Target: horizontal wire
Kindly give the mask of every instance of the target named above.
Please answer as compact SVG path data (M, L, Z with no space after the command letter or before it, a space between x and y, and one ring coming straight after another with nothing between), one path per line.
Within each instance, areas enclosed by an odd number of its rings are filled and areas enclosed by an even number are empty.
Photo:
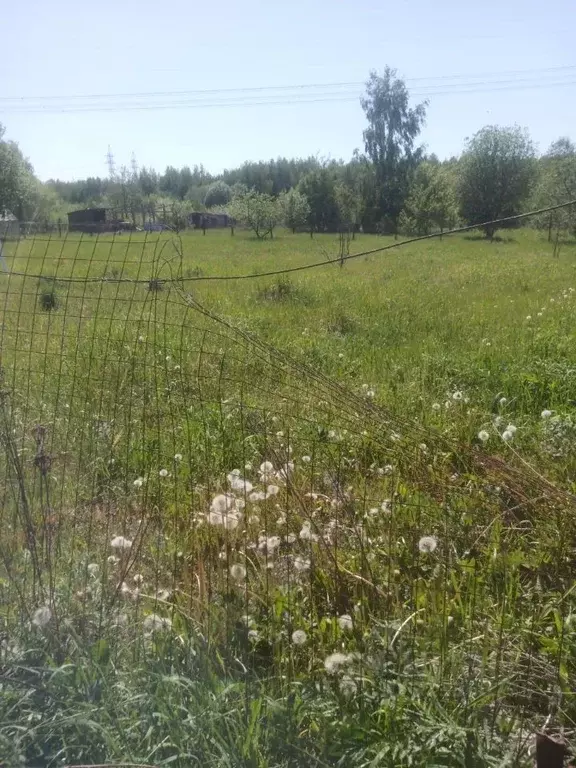
M294 98L270 100L259 100L207 102L178 102L155 104L133 104L104 106L94 105L35 107L14 107L2 108L0 112L15 114L46 114L104 112L168 110L247 107L293 105L302 104L349 102L356 101L361 96L360 92L350 95L339 95L323 97ZM429 90L411 92L411 96L417 97L459 95L527 90L555 87L563 87L576 85L576 80L513 85L506 85L499 87L491 87L485 86L468 88L458 85L458 89L434 91Z
M467 225L449 230L411 238L376 248L341 257L337 256L333 258L310 264L263 272L238 275L212 275L174 278L170 279L153 278L162 284L180 284L192 282L248 280L288 274L324 266L338 264L347 261L402 247L406 245L437 238L515 221L569 207L576 204L576 199L562 203L515 215L474 224ZM12 271L8 273L0 273L8 277L15 276L36 279L49 279L54 282L71 283L105 283L150 284L150 278L142 279L104 277L82 278L63 277L48 275L42 275L25 272Z
M192 95L227 93L253 93L271 91L301 90L305 89L359 86L365 86L365 81L341 81L343 82L298 84L275 86L262 86L235 88L222 88L190 90L137 92L81 94L58 95L16 96L0 96L0 102L11 101L21 102L27 100L62 100L146 97L153 96ZM455 79L474 79L492 77L500 77L504 75L520 75L534 73L550 73L576 69L576 65L566 65L562 66L521 70L506 70L469 74L458 74L409 78L405 78L405 83L416 82L443 81Z

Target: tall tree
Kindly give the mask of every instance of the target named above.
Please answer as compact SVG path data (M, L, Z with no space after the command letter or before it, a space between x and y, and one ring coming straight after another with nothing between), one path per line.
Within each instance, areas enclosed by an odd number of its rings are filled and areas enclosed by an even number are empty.
M229 185L222 181L215 181L208 189L204 201L206 207L219 206L225 205L232 199L232 191Z
M258 239L264 239L268 236L273 237L273 230L280 218L279 202L271 196L252 189L244 193L234 196L228 207L230 215L236 220L253 231Z
M301 179L298 189L307 199L310 210L308 221L311 231L321 232L336 231L339 221L339 213L335 193L335 180L334 173L325 168L320 168L309 173Z
M546 154L540 159L538 181L535 188L532 203L536 208L542 208L576 199L576 147L570 139L563 137L553 143ZM576 205L566 208L562 208L537 217L535 223L538 228L547 230L549 242L554 230L558 233L562 231L576 233Z
M522 205L529 194L536 170L534 146L527 133L517 126L510 127L486 126L476 133L468 142L460 163L459 183L460 209L463 219L470 224L476 224L515 215L521 212ZM484 226L485 236L492 238L497 228L496 224Z
M457 217L457 208L455 188L449 171L436 161L425 161L420 164L415 172L410 191L400 218L400 227L406 234L423 235L429 234L434 227L442 230L454 224Z
M5 129L0 123L0 214L5 210L9 210L22 221L25 217L25 210L36 188L36 181L30 164L24 157L16 142L3 140Z
M294 232L297 228L305 226L308 220L310 213L310 207L307 198L298 189L290 189L289 191L281 193L278 199L284 224Z
M386 67L381 77L373 70L366 84L366 95L360 100L369 124L363 133L366 153L374 166L376 179L375 199L372 206L371 222L366 222L373 227L380 219L383 229L396 233L399 216L408 193L411 173L418 163L423 153L422 147L415 147L415 143L425 121L427 102L423 102L414 107L410 107L408 90L403 80L397 77L396 70Z

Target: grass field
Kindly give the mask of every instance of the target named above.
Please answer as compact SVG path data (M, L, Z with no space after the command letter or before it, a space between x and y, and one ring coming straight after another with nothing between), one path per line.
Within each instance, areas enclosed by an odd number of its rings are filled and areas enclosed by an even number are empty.
M103 762L185 766L529 766L531 735L546 719L570 733L576 716L572 682L576 663L574 573L576 520L573 498L576 463L576 244L565 243L557 259L542 236L523 228L491 244L478 237L446 237L291 274L231 281L199 280L208 276L251 275L337 258L337 238L279 233L273 241L256 241L244 233L215 232L168 235L24 240L3 246L10 274L0 274L2 356L0 606L0 756L7 765L55 766ZM361 235L351 245L357 253L395 241Z

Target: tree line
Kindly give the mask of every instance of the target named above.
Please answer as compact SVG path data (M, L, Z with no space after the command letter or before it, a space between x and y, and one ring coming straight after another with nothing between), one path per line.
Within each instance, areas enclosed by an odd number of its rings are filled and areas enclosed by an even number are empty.
M450 228L459 223L475 224L514 215L532 207L544 207L576 198L576 147L569 138L560 138L540 157L526 130L516 127L485 126L467 141L460 156L441 161L418 142L426 118L427 100L412 107L405 82L388 66L382 74L371 72L361 104L367 121L363 135L364 151L356 151L348 162L311 157L304 159L280 158L266 162L245 162L242 166L212 176L203 166L167 167L163 174L152 169L123 166L107 178L92 178L71 182L51 180L41 185L16 143L5 141L0 125L0 210L10 210L21 219L51 220L77 207L110 206L123 218L137 222L160 220L181 228L191 211L222 210L252 230L258 238L271 237L277 224L311 233L360 231L387 234L423 235ZM537 219L535 225L546 230L549 238L562 233L576 234L576 212L572 207ZM495 227L484 227L487 238L494 236Z

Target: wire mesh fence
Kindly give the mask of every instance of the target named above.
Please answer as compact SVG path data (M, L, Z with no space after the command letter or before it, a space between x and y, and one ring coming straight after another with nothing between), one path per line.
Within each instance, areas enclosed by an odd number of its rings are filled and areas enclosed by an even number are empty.
M115 237L30 238L4 244L7 272L1 275L0 528L1 657L3 678L42 697L39 711L60 707L58 689L47 683L73 667L82 706L115 699L107 671L139 667L162 676L160 685L182 688L178 706L189 711L202 697L184 681L217 679L244 686L234 703L244 728L238 762L209 764L252 765L253 740L269 739L281 765L331 765L329 743L316 755L313 731L303 727L296 699L325 695L342 719L348 710L390 720L390 743L364 755L358 765L423 764L401 752L444 755L442 765L525 765L531 730L551 714L569 728L574 715L570 681L574 666L572 634L575 501L520 461L510 464L480 448L454 444L443 435L375 405L370 392L354 393L207 309L188 291L182 242L173 236L137 233ZM124 724L113 749L95 727L83 726L82 746L59 746L61 761L151 754L145 733L134 736ZM154 752L155 763L205 757L196 726L187 753L174 735ZM33 742L50 744L47 724L32 722ZM262 691L284 703L280 713L262 709ZM27 743L25 737L9 729L6 743ZM398 733L400 721L415 732L405 741ZM263 718L268 735L255 737L256 722ZM450 753L462 755L465 762L450 763Z

